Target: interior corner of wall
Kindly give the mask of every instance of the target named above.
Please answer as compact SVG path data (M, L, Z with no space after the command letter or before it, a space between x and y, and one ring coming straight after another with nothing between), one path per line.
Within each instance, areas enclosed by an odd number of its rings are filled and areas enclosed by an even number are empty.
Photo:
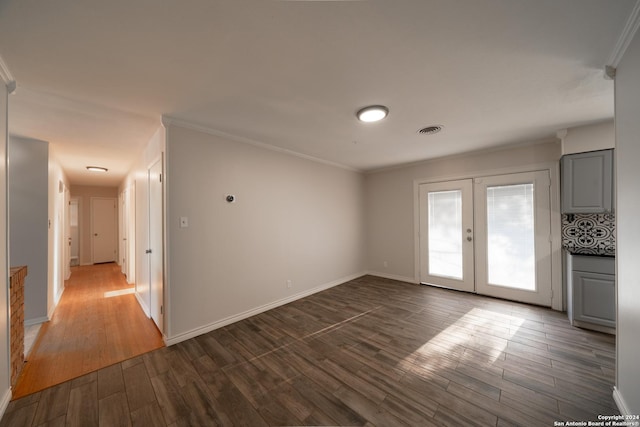
M618 409L622 415L631 415L631 414L625 401L621 393L620 389L616 386L614 386L613 393L613 398L616 405Z
M0 419L2 418L12 398L12 393L11 388L7 388L4 392L1 399L0 400Z
M54 296L53 303L47 315L50 321L56 308L64 292L65 288L64 284Z

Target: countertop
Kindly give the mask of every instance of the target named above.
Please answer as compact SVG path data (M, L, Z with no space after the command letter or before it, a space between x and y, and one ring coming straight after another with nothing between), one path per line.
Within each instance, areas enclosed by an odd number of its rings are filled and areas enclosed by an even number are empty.
M615 248L606 247L602 248L588 248L564 247L565 250L572 255L600 256L607 257L615 257Z
M15 267L10 267L10 277L12 277L18 273L23 269L27 269L27 267L25 266L17 266Z

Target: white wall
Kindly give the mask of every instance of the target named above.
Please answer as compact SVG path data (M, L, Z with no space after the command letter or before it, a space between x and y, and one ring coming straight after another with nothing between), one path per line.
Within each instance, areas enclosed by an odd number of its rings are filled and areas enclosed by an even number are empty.
M566 134L562 139L562 155L569 154L615 148L615 129L613 120L607 120L599 123L571 128L567 129Z
M636 33L617 68L615 85L616 143L617 219L617 249L616 254L617 274L617 332L616 389L614 393L621 411L630 414L640 414L640 367L638 360L640 353L640 341L639 337L640 325L640 275L638 271L638 244L640 240L640 227L638 227L638 217L640 210L640 33Z
M48 258L47 317L50 319L64 289L65 271L65 264L69 262L66 256L68 241L67 231L64 222L68 214L68 203L65 203L65 190L69 190L69 182L52 150L50 150L48 162L48 217L51 222L48 235Z
M11 266L28 266L28 272L25 280L24 305L24 316L26 325L47 321L48 309L48 290L49 276L48 247L49 231L54 224L49 225L48 183L49 157L49 142L11 136L9 140L8 154L9 160L9 210L10 244L9 262Z
M7 262L8 256L7 191L8 190L7 175L8 118L8 90L5 84L9 81L0 82L0 276L4 286L4 291L0 293L0 416L4 413L11 398L10 382L9 331L9 307L8 292L9 274Z
M361 275L365 271L363 175L358 173L253 145L229 140L203 132L170 125L167 130L166 184L167 196L168 281L164 292L170 292L166 335L168 344L180 341L274 306ZM188 217L189 228L179 228L180 217ZM236 203L227 203L224 198L231 193L237 197ZM291 280L292 288L287 288L287 280Z
M397 168L368 173L366 177L366 206L367 268L373 274L417 283L415 210L416 206L414 184L415 180L436 180L480 176L511 168L527 168L533 165L549 163L557 164L560 157L560 145L556 140L543 143L472 153L433 160ZM555 234L555 255L560 262L560 235L559 212L555 211L556 223L551 229ZM561 290L561 280L560 271L555 271L554 276ZM557 192L551 195L559 201Z

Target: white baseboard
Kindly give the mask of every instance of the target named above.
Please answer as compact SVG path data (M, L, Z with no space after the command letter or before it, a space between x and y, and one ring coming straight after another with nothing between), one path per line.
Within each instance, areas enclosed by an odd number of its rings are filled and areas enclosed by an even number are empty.
M10 388L8 388L5 392L0 401L0 419L3 417L6 410L11 400L12 396L12 392Z
M406 282L414 284L418 284L418 282L412 277L403 276L385 273L374 271L367 271L368 276L369 275L395 280Z
M138 292L135 292L134 294L139 304L143 310L143 311L148 318L150 318L150 311L145 302L143 301Z
M48 316L44 316L39 318L29 319L24 321L24 326L30 326L46 322L50 320L50 317Z
M622 415L632 415L629 410L627 405L626 404L624 399L621 394L620 390L616 387L614 387L613 392L613 398L615 402L618 409Z
M53 303L47 314L47 320L49 321L51 320L54 313L55 309L57 305L55 302L55 298L54 301L54 305ZM28 326L26 322L25 321L25 326Z
M296 294L289 297L272 302L217 321L171 337L164 337L165 345L170 346L206 333L272 309L289 303L305 297L322 291L361 277L367 273L361 272L356 274L350 275L336 280Z
M51 319L58 304L66 288L66 287L63 286L59 291L57 295L55 296L54 297L54 303L48 312L47 317L49 321Z

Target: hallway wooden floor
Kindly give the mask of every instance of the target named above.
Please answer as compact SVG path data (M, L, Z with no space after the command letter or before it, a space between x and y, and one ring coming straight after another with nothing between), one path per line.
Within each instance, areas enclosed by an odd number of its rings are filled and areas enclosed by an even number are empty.
M164 346L160 333L150 319L146 317L132 293L126 291L130 288L116 263L73 267L70 279L65 282L65 290L51 321L43 324L41 330L13 391L14 399L30 394Z

